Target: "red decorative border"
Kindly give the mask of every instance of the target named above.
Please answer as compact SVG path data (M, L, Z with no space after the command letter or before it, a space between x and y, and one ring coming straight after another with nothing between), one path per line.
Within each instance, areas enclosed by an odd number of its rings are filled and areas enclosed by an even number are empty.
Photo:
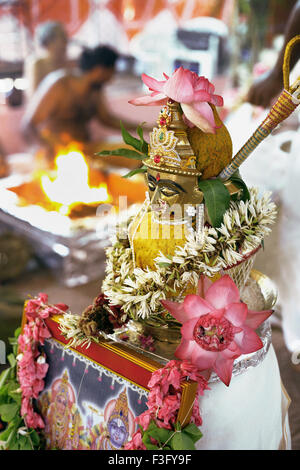
M92 342L89 347L83 346L71 347L71 349L104 367L112 371L139 386L147 390L149 390L147 385L151 377L152 372L160 368L160 364L150 360L145 361L143 357L134 352L130 349L116 344L112 345L109 343L104 341L99 344ZM68 342L60 331L58 322L52 318L47 318L45 322L51 333L53 338L66 345Z

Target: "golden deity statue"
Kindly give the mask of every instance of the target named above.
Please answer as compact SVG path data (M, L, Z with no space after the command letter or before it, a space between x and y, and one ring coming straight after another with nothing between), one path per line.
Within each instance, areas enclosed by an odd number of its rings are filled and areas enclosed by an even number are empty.
M150 134L149 157L142 162L147 167L146 178L149 192L147 209L139 212L129 228L129 239L134 259L134 266L142 268L154 268L154 261L160 251L166 256L173 255L177 246L184 246L188 231L194 229L201 231L203 225L208 219L208 214L204 212L204 206L203 193L199 188L198 180L216 176L232 158L232 144L230 136L225 126L218 116L217 112L213 106L217 129L215 134L208 134L195 127L190 129L183 120L179 103L170 100L159 113L158 124ZM226 185L231 194L239 192L229 181Z

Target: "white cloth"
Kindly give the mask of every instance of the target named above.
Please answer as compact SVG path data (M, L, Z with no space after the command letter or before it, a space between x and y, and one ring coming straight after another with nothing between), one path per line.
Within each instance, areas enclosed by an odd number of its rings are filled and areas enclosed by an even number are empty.
M300 251L299 247L300 235L300 206L299 202L300 196L300 156L299 152L300 138L300 132L298 131L293 135L291 150L286 163L286 184L282 192L281 197L282 205L281 210L282 214L279 227L279 242L280 278L277 282L279 290L279 299L281 304L283 321L282 325L286 344L290 351L300 353L300 292L299 288L300 282Z
M290 431L288 421L288 408L290 400L281 382L277 359L272 345L263 361L255 367L250 367L242 374L233 376L229 388L220 382L210 384L211 390L204 391L204 396L200 398L200 408L203 421L201 428L203 436L195 446L200 450L268 450L291 449Z

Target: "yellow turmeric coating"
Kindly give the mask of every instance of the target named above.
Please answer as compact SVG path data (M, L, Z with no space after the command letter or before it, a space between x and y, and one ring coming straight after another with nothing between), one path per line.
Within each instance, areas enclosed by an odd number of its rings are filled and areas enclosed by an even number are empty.
M222 122L215 107L211 105L215 118L216 126L222 126L217 129L216 130L215 134L205 133L196 127L190 128L187 131L188 138L197 159L197 169L201 171L202 173L201 179L208 179L217 176L230 162L232 158L232 143L230 135L226 127Z
M185 233L185 226L177 225L163 225L156 223L153 217L153 213L149 212L143 215L143 217L137 229L138 219L134 221L130 228L130 240L132 249L134 250L135 262L136 267L144 269L149 268L151 270L155 268L154 259L159 256L160 252L166 256L168 255L173 256L177 246L184 246L186 242ZM179 295L196 294L196 288L190 284L187 284L184 292L168 292L167 297ZM219 272L211 279L214 281L220 277Z
M174 255L176 246L185 246L185 237L184 226L180 225L166 225L158 224L154 219L151 212L149 212L144 215L134 236L133 245L136 266L144 269L148 267L154 270L154 260L159 254L160 251L165 255ZM137 222L135 219L130 230L130 240L132 244L132 234L134 233Z

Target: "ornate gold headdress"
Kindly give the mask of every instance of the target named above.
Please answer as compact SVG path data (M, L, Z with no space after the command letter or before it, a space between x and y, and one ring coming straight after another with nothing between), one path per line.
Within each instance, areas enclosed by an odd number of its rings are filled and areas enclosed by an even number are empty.
M55 380L52 385L52 391L53 397L57 398L57 395L62 395L65 397L68 404L70 407L75 401L75 395L69 380L67 369L65 369L63 374L61 378Z
M117 418L122 420L126 428L127 432L129 431L128 408L128 402L127 398L126 389L124 389L120 394L116 401L115 406L109 418L109 422L113 419Z
M57 394L66 396L68 398L69 380L68 374L66 368L61 379L57 392Z
M154 127L150 134L149 157L142 162L147 166L154 169L172 173L195 176L200 176L201 172L197 168L196 161L196 157L187 136L187 127L182 118L182 113L180 112L179 103L168 101L167 105L163 106L157 121L159 127Z

